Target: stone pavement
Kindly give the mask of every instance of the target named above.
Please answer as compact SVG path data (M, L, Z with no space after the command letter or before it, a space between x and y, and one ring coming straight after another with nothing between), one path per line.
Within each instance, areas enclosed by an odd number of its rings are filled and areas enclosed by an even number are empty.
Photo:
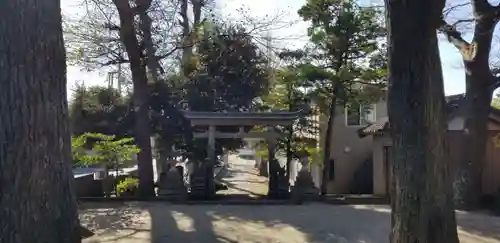
M83 203L80 214L82 224L97 234L83 241L85 243L111 242L130 243L235 243L369 243L387 243L390 230L390 209L386 206L361 206L331 205L315 203L298 206L289 205L257 206L187 205L171 205L160 202L144 203ZM500 243L500 218L481 214L457 212L461 243Z
M222 182L228 186L228 190L223 190L216 193L219 195L246 195L251 197L255 197L266 196L268 189L268 182L267 177L263 177L258 175L258 170L254 168L255 160L247 160L239 158L237 155L229 155L229 166L226 171L222 173Z

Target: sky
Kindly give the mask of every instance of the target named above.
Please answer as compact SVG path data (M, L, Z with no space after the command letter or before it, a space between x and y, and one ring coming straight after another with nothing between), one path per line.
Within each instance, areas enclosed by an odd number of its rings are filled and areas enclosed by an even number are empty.
M279 12L284 13L281 21L287 21L294 22L293 25L270 32L270 35L275 39L276 45L285 46L291 49L294 47L299 48L307 40L306 33L307 23L301 21L297 13L298 9L307 1L305 0L217 0L216 6L222 14L231 19L239 19L237 9L241 8L246 9L250 15L256 18L266 18L266 16L274 16ZM440 38L439 45L444 79L445 93L447 95L463 93L465 89L465 83L464 72L461 63L461 57L457 50L449 43L444 38ZM86 85L105 85L105 77L104 73L82 71L80 67L76 66L68 66L68 91L71 92L77 82L84 81ZM62 11L67 14L71 13L85 11L76 5L82 0L62 0Z

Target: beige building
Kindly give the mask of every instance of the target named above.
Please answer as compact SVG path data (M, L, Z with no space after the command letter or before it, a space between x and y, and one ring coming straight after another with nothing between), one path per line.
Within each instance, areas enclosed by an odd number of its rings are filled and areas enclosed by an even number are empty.
M383 196L387 195L387 190L389 183L389 149L392 144L392 140L387 132L388 124L386 101L381 101L375 104L348 108L338 108L338 113L335 119L332 131L332 143L330 149L330 158L334 160L334 167L330 174L334 176L328 184L328 193L337 194L373 194ZM490 118L486 162L483 175L483 188L485 194L494 194L500 190L500 148L496 147L494 141L500 140L500 111L493 109ZM458 142L463 129L464 119L460 111L463 95L447 96L448 126L448 134L450 141L450 161L458 161L460 148Z
M330 158L334 160L334 166L330 172L331 181L328 184L328 193L341 194L359 193L359 188L355 184L356 174L372 157L373 138L369 137L359 138L359 130L374 122L387 116L387 109L384 100L374 104L348 107L337 107L337 112L334 122L331 136L332 136L330 151ZM326 130L324 127L325 121L322 121L323 126L322 131Z

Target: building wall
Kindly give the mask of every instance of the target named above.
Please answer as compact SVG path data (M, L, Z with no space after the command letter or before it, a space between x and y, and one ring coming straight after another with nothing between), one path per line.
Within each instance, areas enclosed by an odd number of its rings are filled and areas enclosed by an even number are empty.
M389 175L386 166L386 155L384 150L384 146L390 148L392 145L392 139L388 136L375 135L373 138L374 141L373 148L373 194L378 195L386 195L387 189L387 184L386 179Z
M366 160L371 158L372 154L373 138L371 135L361 139L358 135L358 130L365 126L346 126L346 118L344 113L345 109L342 107L337 108L337 115L334 121L332 132L332 142L330 148L330 158L335 160L335 177L329 182L328 189L329 193L341 194L348 193L356 171ZM377 120L387 116L386 102L382 101L375 105L375 115Z
M488 136L486 147L486 157L483 172L482 184L483 190L483 194L488 195L494 195L500 192L500 148L495 145L495 137L500 138L499 130L490 130ZM374 138L373 154L374 168L373 174L374 182L374 194L382 196L387 194L386 178L388 178L386 167L384 149L385 146L389 147L392 146L392 139L388 136L375 135ZM450 152L448 161L453 170L460 161L461 155L461 148L460 143L462 135L460 131L453 130L448 132L447 136L449 141ZM490 124L490 128L500 128L498 125Z
M448 130L452 130L454 131L461 130L459 131L463 130L464 124L465 119L462 117L458 116L451 119L448 123Z
M490 130L486 146L486 157L485 164L483 170L483 193L489 195L498 195L500 192L500 148L498 143L500 143L500 131L500 127L497 123L496 125L490 124L490 128L497 128L494 130Z

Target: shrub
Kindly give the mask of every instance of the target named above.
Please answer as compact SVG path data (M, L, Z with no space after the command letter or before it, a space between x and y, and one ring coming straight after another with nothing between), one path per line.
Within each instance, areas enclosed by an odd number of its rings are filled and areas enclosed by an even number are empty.
M138 187L138 179L136 178L128 177L118 183L116 190L117 190L117 196L134 196L135 194L135 192Z

